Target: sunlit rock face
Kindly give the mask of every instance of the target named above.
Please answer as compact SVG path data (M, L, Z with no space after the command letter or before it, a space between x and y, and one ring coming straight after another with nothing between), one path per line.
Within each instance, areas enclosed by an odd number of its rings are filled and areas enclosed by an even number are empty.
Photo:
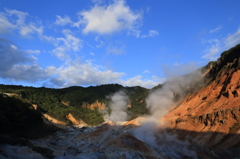
M203 78L207 81L204 87L203 87L197 92L193 94L188 94L180 105L165 116L165 121L169 121L171 130L178 130L180 135L182 139L190 138L192 142L198 143L198 144L203 146L212 148L216 154L224 152L221 150L231 149L232 154L232 147L240 142L239 132L240 124L240 93L240 51L239 46L234 48L233 48L229 54L223 53L216 63L210 66L208 70L203 74Z
M97 101L99 100L95 101L94 103L90 104L87 102L83 102L82 105L83 108L87 108L92 110L96 109L101 110L105 110L106 108L105 104L100 102Z

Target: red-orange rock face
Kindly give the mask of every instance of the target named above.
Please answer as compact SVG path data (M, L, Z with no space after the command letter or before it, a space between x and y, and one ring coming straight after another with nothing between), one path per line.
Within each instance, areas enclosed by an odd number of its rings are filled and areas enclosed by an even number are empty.
M206 86L194 94L189 94L178 107L165 116L165 121L170 121L170 128L178 129L179 130L184 130L181 137L192 136L192 141L200 141L200 144L210 146L221 145L223 149L234 145L240 141L240 138L233 135L229 136L228 134L232 133L236 134L240 133L239 129L240 115L240 51L235 51L228 55L220 57L215 65L209 67L208 73L203 74L203 79L207 80Z
M87 103L88 102L83 102L82 105L83 108L87 108L92 110L96 109L95 108L99 110L103 110L106 109L105 104L100 102L98 102L98 99L97 101L91 104Z

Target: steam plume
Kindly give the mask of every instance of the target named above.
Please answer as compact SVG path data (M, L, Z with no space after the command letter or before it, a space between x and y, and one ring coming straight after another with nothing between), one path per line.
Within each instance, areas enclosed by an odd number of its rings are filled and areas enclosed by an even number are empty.
M111 111L110 115L105 115L105 120L116 121L124 121L128 120L127 108L128 100L128 96L124 93L126 92L120 91L118 92L117 92L111 96L110 97L111 101L110 106Z
M181 146L182 153L192 157L196 159L196 155L194 151L188 149L188 142L179 141L176 136L173 136L166 133L160 132L159 131L163 125L163 123L161 123L161 119L169 112L170 107L174 106L174 100L178 95L178 98L184 97L186 88L193 83L199 81L201 78L201 74L200 69L187 75L174 77L175 78L170 78L167 82L163 84L162 88L158 89L154 91L147 97L146 101L147 107L152 115L148 116L144 124L134 130L133 134L139 139L155 147L161 148L164 147L169 146L173 149L175 149L176 145Z

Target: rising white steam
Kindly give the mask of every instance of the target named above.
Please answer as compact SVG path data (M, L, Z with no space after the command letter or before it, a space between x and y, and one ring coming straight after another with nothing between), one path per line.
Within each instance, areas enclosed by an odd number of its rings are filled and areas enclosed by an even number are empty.
M111 96L110 97L111 100L110 107L111 112L109 116L107 113L104 117L105 120L116 121L124 121L128 120L127 108L128 100L128 96L124 93L126 92L120 91L118 92L117 92Z
M174 100L177 96L179 98L184 97L186 88L193 83L199 81L201 78L201 73L199 69L190 74L184 76L171 78L165 83L164 83L162 87L154 91L147 97L146 102L147 107L150 111L151 115L147 117L145 123L139 127L135 129L133 133L135 137L155 147L160 148L167 147L170 149L175 149L176 145L181 146L181 153L196 159L196 155L194 151L188 149L188 143L178 140L176 136L169 135L169 134L158 131L163 127L163 123L161 123L161 119L168 113L170 108L174 106L175 103Z
M174 98L178 97L179 98L184 97L186 92L185 92L188 87L193 83L199 81L201 78L201 72L202 71L198 70L196 71L195 71L190 74L178 77L175 77L170 79L165 83L163 84L162 88L156 90L149 95L146 100L147 107L151 113L151 116L159 120L169 112L170 107L174 106Z

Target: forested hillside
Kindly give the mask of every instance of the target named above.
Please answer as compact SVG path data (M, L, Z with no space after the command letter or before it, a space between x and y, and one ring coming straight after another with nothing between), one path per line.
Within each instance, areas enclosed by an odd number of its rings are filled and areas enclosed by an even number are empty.
M87 108L82 107L83 102L91 104L97 101L105 104L107 108L110 101L109 96L119 91L124 91L129 98L129 104L132 106L128 108L129 114L132 118L136 117L141 114L144 114L148 112L145 106L145 100L150 90L137 86L138 87L124 87L120 85L116 84L109 84L107 85L94 86L86 87L74 86L69 88L57 89L45 88L43 87L39 88L19 86L9 85L0 85L1 91L5 93L16 93L15 97L20 99L31 104L36 104L41 111L48 114L57 119L66 122L70 122L66 119L66 115L70 113L77 119L81 119L87 123L91 125L95 125L99 124L103 122L103 116L97 109L91 110Z

